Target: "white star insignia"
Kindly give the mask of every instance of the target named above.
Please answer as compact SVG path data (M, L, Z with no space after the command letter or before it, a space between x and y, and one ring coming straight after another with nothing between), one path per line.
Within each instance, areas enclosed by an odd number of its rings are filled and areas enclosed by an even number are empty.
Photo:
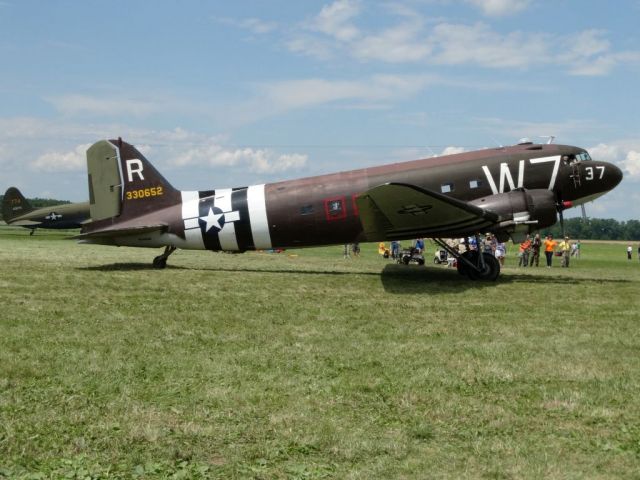
M200 217L200 219L206 222L206 227L205 232L208 232L213 226L217 230L221 230L220 220L224 213L215 214L210 206L208 213L206 217Z

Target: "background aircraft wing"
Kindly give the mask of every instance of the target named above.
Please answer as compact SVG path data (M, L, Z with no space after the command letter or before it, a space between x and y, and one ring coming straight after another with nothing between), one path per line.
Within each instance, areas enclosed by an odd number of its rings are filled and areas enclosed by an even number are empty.
M375 187L360 195L357 200L360 217L364 231L368 238L381 238L398 239L424 236L428 237L465 235L478 232L498 222L499 216L495 213L453 198L409 184L389 183Z

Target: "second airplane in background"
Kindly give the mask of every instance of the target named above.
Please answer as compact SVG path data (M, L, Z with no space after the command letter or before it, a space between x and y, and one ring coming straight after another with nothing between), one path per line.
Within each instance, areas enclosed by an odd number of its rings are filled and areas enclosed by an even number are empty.
M55 229L69 229L81 227L82 223L89 219L89 202L62 204L38 208L34 208L16 187L11 187L5 192L2 203L2 212L3 218L8 225L20 226L31 229L30 236L34 233L36 228Z

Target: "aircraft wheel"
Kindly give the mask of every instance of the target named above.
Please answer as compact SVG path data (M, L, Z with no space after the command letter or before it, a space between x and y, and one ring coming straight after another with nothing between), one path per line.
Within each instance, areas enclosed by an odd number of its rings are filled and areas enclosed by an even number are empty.
M461 275L468 275L468 271L471 268L462 260L458 260L456 265L458 273ZM477 262L477 251L466 251L461 255L466 259L475 265Z
M500 266L499 262L495 257L495 256L489 253L483 253L484 261L484 267L481 271L477 271L469 268L467 273L469 277L473 280L492 281L496 280L500 272Z
M167 263L167 259L163 256L162 255L155 257L153 261L153 268L159 269L163 269L165 268Z

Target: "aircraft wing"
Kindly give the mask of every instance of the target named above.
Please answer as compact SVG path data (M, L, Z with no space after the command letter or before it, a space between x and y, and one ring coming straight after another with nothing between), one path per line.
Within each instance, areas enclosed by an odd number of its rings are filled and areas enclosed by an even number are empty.
M155 225L137 226L118 228L106 228L99 230L86 233L82 233L73 237L73 239L80 240L88 240L102 238L107 238L120 237L132 235L136 235L154 232L162 232L167 230L167 225L161 224Z
M399 239L424 236L429 237L462 235L478 232L498 222L499 216L495 213L453 198L409 184L389 183L372 188L361 195L356 199L364 232L368 238L378 238Z

